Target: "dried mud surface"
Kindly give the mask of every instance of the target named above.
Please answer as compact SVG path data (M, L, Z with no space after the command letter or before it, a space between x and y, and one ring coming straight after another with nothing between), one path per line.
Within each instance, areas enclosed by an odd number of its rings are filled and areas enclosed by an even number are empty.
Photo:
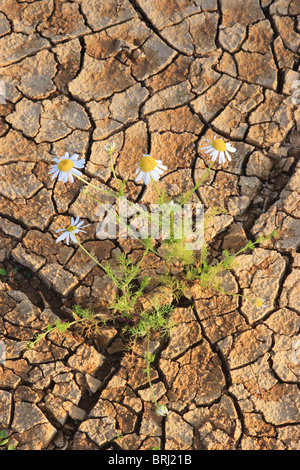
M300 450L300 303L300 256L299 252L300 214L300 117L294 85L300 78L300 0L75 0L0 1L0 78L6 85L6 102L0 105L0 268L20 267L14 280L0 282L0 338L6 345L6 358L0 366L0 427L13 430L11 441L21 450L113 450L117 449L214 450ZM142 153L150 153L169 167L160 183L174 198L194 186L211 162L200 148L217 133L238 148L231 163L214 166L195 197L208 209L217 205L229 212L213 217L206 235L214 257L224 249L237 250L249 239L278 230L278 236L239 258L239 266L225 276L228 290L266 301L260 310L241 297L218 296L214 292L192 291L192 302L180 302L173 314L178 323L167 340L154 337L150 347L157 356L152 369L153 386L159 403L167 404L170 412L166 419L156 415L141 356L127 352L117 327L109 327L88 338L75 329L63 335L51 334L34 350L25 349L28 340L58 318L70 319L70 307L76 302L98 311L111 303L116 291L111 283L76 245L55 244L56 230L68 224L70 216L79 216L91 224L81 241L100 261L107 260L113 267L121 249L135 258L141 253L131 241L99 240L94 236L97 222L96 206L80 191L82 182L64 183L51 180L47 172L54 156L77 152L86 159L85 176L93 183L106 188L113 184L109 161L103 145L116 142L115 173L129 181L126 195L133 201L154 202L153 187L135 183L134 173ZM155 279L163 269L160 260L150 255L144 264L144 271Z

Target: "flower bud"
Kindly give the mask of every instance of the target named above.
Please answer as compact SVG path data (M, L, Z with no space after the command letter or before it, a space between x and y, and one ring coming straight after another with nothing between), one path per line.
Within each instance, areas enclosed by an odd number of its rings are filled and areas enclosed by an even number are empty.
M105 151L109 153L113 153L114 152L116 147L115 148L115 144L113 141L112 143L108 145L104 145L104 147Z
M82 194L87 194L89 189L88 186L89 185L87 185L83 186L80 190L80 192L84 193Z
M155 411L157 415L162 416L167 416L169 412L166 406L164 405L160 405L158 406L157 406Z

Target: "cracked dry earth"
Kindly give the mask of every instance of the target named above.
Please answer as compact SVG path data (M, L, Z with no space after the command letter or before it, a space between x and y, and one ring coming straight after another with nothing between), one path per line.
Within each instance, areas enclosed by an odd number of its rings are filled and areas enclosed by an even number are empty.
M6 86L6 101L1 105L0 138L0 266L8 270L18 265L16 277L7 283L3 277L0 292L0 337L7 351L0 369L0 428L12 429L10 443L23 450L112 450L116 449L223 450L300 450L300 334L300 256L299 252L300 210L300 107L293 97L295 84L300 78L300 0L38 0L0 0L0 78ZM150 372L157 400L170 408L168 417L157 417L141 356L128 353L116 325L109 326L88 338L75 329L62 334L52 333L33 350L25 348L28 340L58 318L70 320L70 308L75 302L98 311L110 305L116 293L112 283L76 245L55 244L56 230L67 225L71 215L80 217L91 224L81 242L95 257L116 267L116 254L123 250L136 260L142 251L130 240L96 240L96 205L81 192L81 181L66 184L51 180L48 173L53 157L75 152L86 158L85 177L99 187L113 187L109 160L103 146L115 141L114 169L121 179L128 178L127 198L144 203L154 202L154 189L134 182L134 172L143 153L149 153L169 167L159 184L174 198L194 186L211 162L200 148L217 133L238 149L231 161L221 166L216 163L193 199L204 204L206 210L217 205L229 212L213 216L205 234L213 256L218 257L224 248L236 251L250 239L278 230L278 236L239 256L239 265L223 277L227 290L266 300L263 308L257 310L249 300L193 289L191 301L180 302L173 311L177 324L167 340L154 337L150 347L157 357ZM155 280L165 267L153 254L143 264L144 272ZM146 294L152 299L154 286Z

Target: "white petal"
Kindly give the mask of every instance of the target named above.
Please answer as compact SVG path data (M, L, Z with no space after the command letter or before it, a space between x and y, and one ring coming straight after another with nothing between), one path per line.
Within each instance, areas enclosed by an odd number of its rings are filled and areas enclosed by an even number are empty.
M66 152L64 156L64 158L69 158L69 152Z
M60 161L61 160L57 158L53 158L53 161L57 163L57 165Z
M161 175L165 172L157 166L155 169L156 170L152 170L155 171L160 175Z
M76 154L73 154L70 158L70 160L74 162L75 161L76 161L79 155L75 153Z
M65 233L66 229L59 229L55 231L57 232L55 233L61 232L59 231L64 231Z
M81 160L76 161L72 162L74 163L73 167L77 168L81 168L80 169L84 167L85 165L85 160L83 159Z
M215 150L211 145L210 147L209 145L208 150L205 151L205 154L208 154L211 150Z
M231 157L227 150L225 150L225 154L227 157L229 161L231 161Z
M56 171L56 172L52 174L51 179L54 180L57 176L59 174L59 170Z
M77 243L76 236L75 238L74 232L73 234L71 231L70 236L73 242Z
M75 220L73 225L76 226L77 226L78 222L80 221L80 217L78 215Z
M145 173L142 171L140 173L135 180L137 182L139 182L142 178Z
M66 183L68 181L68 177L70 181L72 184L74 181L74 179L71 171L69 171L67 175Z
M59 236L56 240L56 244L57 243L67 238L68 237L68 233L70 232L65 231L64 233Z
M64 177L64 172L60 171L58 177L58 181L62 181Z
M151 170L153 171L150 171L150 175L155 182L159 179L159 175L155 170Z
M229 144L226 145L226 150L230 151L231 152L236 152L237 149L233 147Z
M157 165L160 169L165 170L169 169L164 165L160 164L158 165Z
M80 222L76 224L77 228L81 227L84 222L83 220L81 221Z
M219 151L215 149L214 150L211 154L212 155L209 155L213 157L213 161L216 161L214 160L218 157Z
M220 152L219 157L219 163L222 164L220 163L225 163L226 159L225 161L225 157L224 152Z
M80 171L73 167L71 171L74 175L81 176L82 174Z
M150 172L146 172L144 178L144 182L146 185L150 183L151 179Z
M52 167L51 165L49 172L48 173L50 174L56 171L60 171L58 169L58 165L53 165Z

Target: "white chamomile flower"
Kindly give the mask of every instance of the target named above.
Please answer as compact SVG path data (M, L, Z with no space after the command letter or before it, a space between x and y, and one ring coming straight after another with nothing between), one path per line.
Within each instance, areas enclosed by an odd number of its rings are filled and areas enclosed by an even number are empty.
M85 232L85 231L81 229L88 226L91 224L83 225L84 222L79 220L81 219L78 216L75 220L72 216L71 220L71 224L65 229L60 229L55 232L57 233L63 230L63 233L56 239L56 243L66 239L66 241L67 246L69 243L69 237L75 243L77 243L77 238L76 240L75 234L79 232Z
M207 139L203 139L207 142L211 142L209 143L211 144L206 147L202 148L202 150L206 150L204 154L210 154L211 158L212 156L212 161L215 161L219 156L219 163L225 163L226 159L225 160L225 156L227 157L229 161L231 161L231 157L229 153L230 152L235 152L236 150L235 148L231 146L230 142L225 143L223 139L219 138L215 135L212 141L208 141Z
M83 159L77 160L79 154L73 154L70 158L69 152L66 152L64 156L60 158L54 158L55 165L52 165L49 174L52 174L51 178L54 179L58 176L58 181L63 181L66 183L69 179L72 184L74 182L73 175L80 176L83 174L77 169L83 168L85 164L85 160Z
M265 299L264 299L259 298L255 300L255 304L257 308L266 308L267 306L267 302L266 304Z
M163 165L161 160L157 160L149 155L144 155L141 159L138 168L136 172L138 175L135 181L138 182L144 177L144 183L149 184L152 178L155 183L163 173L163 170L167 170L167 167Z

